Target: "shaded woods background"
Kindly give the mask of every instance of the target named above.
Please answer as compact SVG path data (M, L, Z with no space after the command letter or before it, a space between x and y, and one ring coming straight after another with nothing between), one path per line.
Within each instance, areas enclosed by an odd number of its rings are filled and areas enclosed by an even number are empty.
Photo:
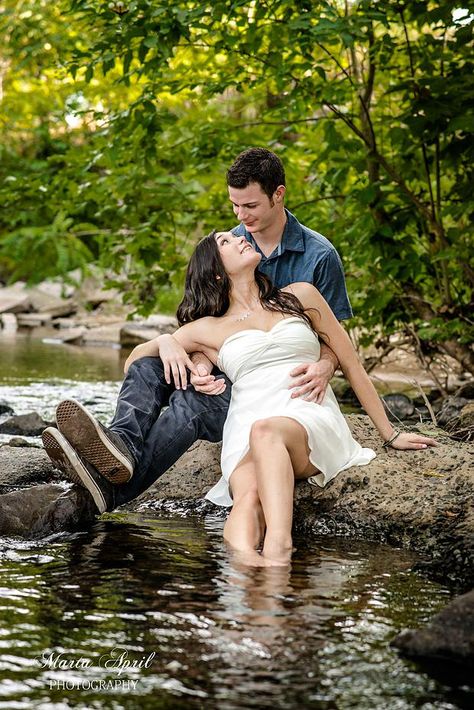
M1 43L0 278L40 280L95 261L117 275L112 281L143 314L153 309L172 310L178 300L187 258L197 238L214 227L225 228L235 224L225 190L225 170L237 153L251 145L265 145L279 153L287 168L289 192L287 205L301 220L331 238L343 257L357 324L364 327L362 345L376 339L387 347L389 334L401 331L425 356L449 352L466 370L474 371L468 316L474 273L469 264L470 225L472 221L473 107L472 17L456 2L334 1L211 2L142 0L111 3L93 0L1 0Z

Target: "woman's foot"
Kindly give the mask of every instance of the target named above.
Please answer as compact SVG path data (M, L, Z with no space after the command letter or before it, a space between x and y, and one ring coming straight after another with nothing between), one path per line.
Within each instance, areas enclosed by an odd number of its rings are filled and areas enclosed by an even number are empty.
M291 559L293 550L292 539L285 536L282 537L269 535L267 531L263 548L262 555L267 562L269 566L287 566L291 564Z

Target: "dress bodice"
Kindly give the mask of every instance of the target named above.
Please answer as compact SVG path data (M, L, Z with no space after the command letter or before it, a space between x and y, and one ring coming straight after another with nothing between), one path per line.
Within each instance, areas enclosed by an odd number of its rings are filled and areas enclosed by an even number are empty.
M318 338L305 321L297 316L285 318L279 321L268 331L257 329L246 329L233 334L226 339L220 349L217 361L217 366L224 371L233 383L257 369L275 367L279 365L284 365L290 368L300 363L319 360L320 346Z

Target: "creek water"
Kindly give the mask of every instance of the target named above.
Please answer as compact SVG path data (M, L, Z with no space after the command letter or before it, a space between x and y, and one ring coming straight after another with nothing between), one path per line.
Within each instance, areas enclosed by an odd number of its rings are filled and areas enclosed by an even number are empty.
M416 558L413 554L371 542L333 538L295 539L296 550L291 570L242 567L222 544L223 515L194 516L146 511L139 513L117 512L103 516L88 532L62 534L35 541L0 539L0 708L164 708L172 710L200 708L311 708L329 710L394 708L398 710L467 708L474 705L473 691L436 680L427 670L399 657L388 643L402 628L421 625L450 600L450 589L426 580L411 570ZM89 402L92 410L106 422L112 411L123 367L118 351L54 346L19 338L0 342L0 398L11 403L17 413L34 410L51 420L57 400L70 395Z

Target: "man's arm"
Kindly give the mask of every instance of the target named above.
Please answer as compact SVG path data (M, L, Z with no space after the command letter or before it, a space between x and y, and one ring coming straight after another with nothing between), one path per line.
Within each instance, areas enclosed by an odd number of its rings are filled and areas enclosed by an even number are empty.
M324 255L316 262L313 274L313 284L322 294L330 306L337 319L341 320L352 316L352 311L347 293L342 263L336 249L328 249ZM293 391L292 398L304 396L306 401L312 401L321 404L324 398L327 387L335 372L340 366L337 357L330 347L321 341L320 357L317 363L306 363L296 368L289 374L296 379L290 387Z

